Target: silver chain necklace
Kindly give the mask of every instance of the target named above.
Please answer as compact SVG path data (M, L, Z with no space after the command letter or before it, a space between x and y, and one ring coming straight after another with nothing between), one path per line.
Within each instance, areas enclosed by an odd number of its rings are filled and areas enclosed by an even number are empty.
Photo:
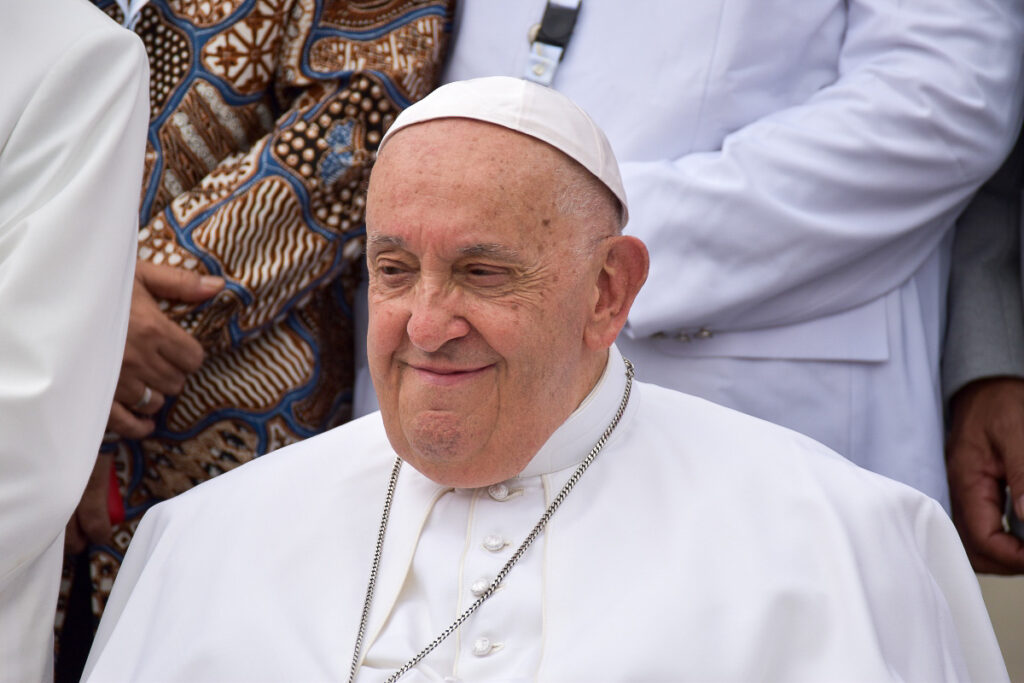
M439 635L403 666L386 679L386 683L393 683L410 670L461 626L496 590L515 564L519 561L529 547L545 528L550 519L600 452L619 423L629 401L634 373L634 367L630 360L623 358L626 368L626 384L619 407L611 422L586 457L579 465L547 508L526 538L483 593ZM395 460L387 491L359 627L355 643L352 663L348 683L353 683L360 665L360 657L382 553L383 544L399 472L403 461L400 457Z

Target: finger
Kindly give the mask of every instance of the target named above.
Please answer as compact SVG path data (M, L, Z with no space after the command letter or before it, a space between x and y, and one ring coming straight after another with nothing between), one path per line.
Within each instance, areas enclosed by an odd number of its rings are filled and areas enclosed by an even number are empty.
M990 450L981 432L963 420L951 434L947 446L947 471L954 522L966 547L981 555L985 554L984 549L988 541L993 535L1002 531L1002 482L1003 474L1000 462Z
M1015 537L1005 532L1003 525L1004 495L1003 474L1000 462L988 448L955 435L949 446L949 478L954 522L961 536L973 567L979 572L1004 574L1024 572L1024 545Z
M152 433L155 428L155 423L151 420L133 415L121 402L115 401L112 405L108 421L108 430L115 432L123 438L128 439L140 439Z
M165 402L165 396L158 391L153 389L141 381L133 377L122 377L119 381L115 392L114 399L130 409L132 413L146 415L155 415L163 406ZM149 391L148 401L144 402L141 400L146 397L147 387Z
M1024 542L1009 533L1001 532L989 539L983 552L973 553L968 553L976 572L1006 575L1024 573Z
M189 374L196 371L201 367L205 354L202 346L198 341L175 324L171 323L175 329L167 334L158 344L158 350L161 357L183 373Z
M109 545L112 539L113 529L109 519L109 514L105 507L101 514L90 514L82 520L82 530L90 543L96 545Z
M1000 482L995 479L982 476L972 476L964 475L956 486L952 486L950 491L953 502L953 510L954 522L960 532L966 547L970 547L976 554L986 556L990 554L989 547L993 539L1004 533L1002 522L1002 500L999 490Z
M1024 544L1015 536L1004 531L1000 522L998 528L982 530L976 527L962 534L966 550L976 571L987 573L1007 574L1024 572Z
M199 302L207 299L219 292L225 285L223 278L196 273L171 266L154 264L144 261L138 261L135 277L154 295L162 298L188 302Z
M105 453L100 453L97 459L76 512L76 517L86 537L93 543L99 544L108 543L112 534L112 529L109 517L108 500L110 477L113 460L112 455Z
M132 403L131 411L137 415L152 416L158 413L162 408L166 402L163 394L156 390L150 389L148 397L145 392L146 386L136 401ZM144 398L149 399L143 403Z
M76 555L82 553L86 548L87 544L86 537L79 525L77 518L77 510L66 525L65 542L64 546L66 555Z
M172 365L154 348L141 352L137 346L126 347L120 377L133 386L148 386L164 395L177 395L183 389L188 373ZM131 391L123 401L126 405L132 405L141 395L141 391Z
M140 368L152 367L157 374L166 375L162 368L168 364L182 374L195 371L202 362L203 353L201 345L166 315L144 287L139 286L133 292L132 303L124 355L127 363ZM169 388L157 387L166 393L176 393Z
M85 516L81 523L83 532L91 544L100 545L109 545L111 541L113 530L109 518L109 513L104 506L101 515L99 512Z

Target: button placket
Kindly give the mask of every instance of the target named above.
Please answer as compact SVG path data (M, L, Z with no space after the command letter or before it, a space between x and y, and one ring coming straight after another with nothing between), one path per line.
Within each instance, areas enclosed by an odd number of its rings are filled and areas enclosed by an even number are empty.
M495 576L521 542L520 534L527 534L545 507L542 482L513 479L477 489L471 524L467 529L467 554L463 568L462 607L478 599L488 590ZM535 563L537 549L532 548L513 572L496 588L495 593L475 615L473 620L463 625L457 675L465 680L480 680L494 677L507 664L502 653L525 621L518 616L524 612L530 615L525 622L540 622L540 577L534 574L540 569Z

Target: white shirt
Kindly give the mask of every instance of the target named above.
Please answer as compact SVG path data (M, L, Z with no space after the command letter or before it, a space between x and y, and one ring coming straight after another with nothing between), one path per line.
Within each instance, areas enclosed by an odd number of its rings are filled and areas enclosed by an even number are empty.
M148 114L148 68L142 43L89 4L75 0L51 0L41 3L0 0L3 34L0 51L0 221L0 601L0 681L38 681L52 678L52 633L63 554L64 528L79 500L93 466L111 404L125 339L137 233L137 208Z
M867 472L799 434L671 390L637 382L621 423L543 532L492 598L405 679L585 681L729 680L881 681L1005 680L1007 675L973 574L949 519L935 502L908 487ZM377 413L252 462L155 508L144 518L118 577L86 668L86 681L204 681L339 680L347 676L393 455ZM612 419L626 384L620 355L613 347L605 374L586 402L558 429L520 476L504 484L522 495L495 501L488 490L451 491L404 465L397 484L367 626L359 681L381 681L437 636L470 601L474 582L492 575L529 533L538 515Z

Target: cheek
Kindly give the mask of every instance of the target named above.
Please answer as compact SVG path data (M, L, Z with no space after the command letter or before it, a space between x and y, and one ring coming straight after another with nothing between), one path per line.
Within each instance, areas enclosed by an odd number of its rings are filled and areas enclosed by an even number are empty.
M560 355L575 347L577 342L582 343L584 322L586 318L583 289L569 287L568 291L546 292L535 300L514 302L479 302L467 309L466 316L470 323L496 352L507 359L519 359L521 363L546 365L551 362L553 353Z
M408 318L396 307L389 303L375 303L371 301L369 308L369 315L367 333L367 354L370 359L372 367L374 359L385 360L398 348L404 337Z
M470 325L489 347L499 355L507 359L514 357L523 351L523 347L531 345L538 330L537 325L539 317L535 308L519 303L483 301L470 304L466 309L465 318Z

